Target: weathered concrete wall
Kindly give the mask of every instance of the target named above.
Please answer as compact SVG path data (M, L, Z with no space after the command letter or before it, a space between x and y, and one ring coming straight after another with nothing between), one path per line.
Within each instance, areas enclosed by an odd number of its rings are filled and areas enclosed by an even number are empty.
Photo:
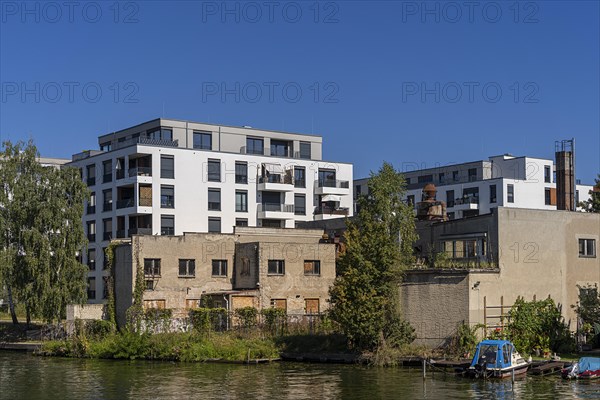
M67 321L73 321L76 319L95 320L99 320L104 318L105 314L105 305L101 304L97 304L75 305L67 305L66 311L67 317Z
M469 315L468 273L464 271L443 271L430 270L426 271L408 271L401 286L401 300L403 315L414 328L417 338L415 343L432 347L436 347L445 343L448 337L452 335L463 321L468 323Z

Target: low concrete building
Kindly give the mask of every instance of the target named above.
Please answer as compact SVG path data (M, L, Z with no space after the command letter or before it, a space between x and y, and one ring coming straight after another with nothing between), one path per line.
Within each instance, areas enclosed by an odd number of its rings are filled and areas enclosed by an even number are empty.
M137 267L143 269L145 283L143 299L145 308L170 308L181 314L202 304L234 310L241 307L253 306L259 309L267 307L285 308L289 314L309 314L318 313L328 308L329 289L335 278L335 244L323 243L323 230L260 228L236 228L234 234L185 233L181 236L161 236L137 235L115 248L115 301L118 324L125 323L127 309L132 305Z
M463 321L472 325L482 323L491 328L501 326L508 311L519 296L529 300L550 297L561 306L562 314L572 330L577 329L577 318L571 305L577 304L580 288L600 285L600 259L597 255L597 244L600 239L600 214L508 208L499 207L488 214L466 219L443 222L417 222L419 239L415 247L420 256L420 264L406 273L401 293L404 315L415 328L419 343L434 346L442 345Z

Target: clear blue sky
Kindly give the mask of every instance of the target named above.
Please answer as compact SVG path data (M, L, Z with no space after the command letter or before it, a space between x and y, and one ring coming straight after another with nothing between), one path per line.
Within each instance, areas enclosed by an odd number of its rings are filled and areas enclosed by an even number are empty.
M0 2L0 133L4 141L33 138L44 156L67 157L84 149L97 148L97 136L158 117L182 119L324 135L324 158L355 163L355 177L363 177L387 159L400 169L475 160L502 153L552 158L555 139L577 138L577 176L589 184L600 170L600 62L599 1L480 2L471 9L468 2L308 1L267 3L261 2L223 2L161 1L79 3L71 9L62 2Z

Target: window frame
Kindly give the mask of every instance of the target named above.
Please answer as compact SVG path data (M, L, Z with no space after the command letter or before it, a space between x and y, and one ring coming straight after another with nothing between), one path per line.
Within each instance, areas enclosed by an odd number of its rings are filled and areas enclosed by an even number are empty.
M249 154L264 155L264 139L259 137L246 137L246 154ZM255 145L256 143L260 143L261 152L257 150Z
M294 195L294 215L305 216L306 214L306 194L296 193ZM302 200L303 198L303 207L299 207L296 200L301 198Z
M579 258L596 258L597 254L596 239L592 238L578 238L578 254ZM583 253L582 250L582 242L583 244ZM591 245L591 252L590 249L590 243Z
M178 277L181 278L195 278L196 276L195 271L196 273L195 259L188 259L180 258L178 261ZM182 272L182 265L184 268L185 273L183 275Z
M221 211L222 200L221 197L221 189L219 188L208 188L207 193L207 210L210 211ZM211 194L216 195L214 194L218 195L218 202L212 201L211 203Z
M244 190L236 190L235 193L235 212L248 212L248 191ZM240 203L238 204L238 195L240 195ZM240 205L239 209L237 205ZM245 197L245 202L243 201L244 199Z
M221 182L221 160L219 159L208 159L207 162L207 181L210 182ZM219 167L215 170L211 171L211 170L217 168L215 167Z
M144 258L144 278L150 278L161 277L161 258Z
M219 217L208 217L208 232L211 233L222 233L221 218ZM218 231L214 230L211 230L211 222L216 223L217 221L219 225L219 229Z
M302 159L308 159L308 160L312 159L312 149L311 142L301 142L303 141L299 142L299 158ZM308 153L302 151L304 146L304 150L308 149Z
M174 203L174 185L160 185L161 192L160 196L161 202L160 208L174 209L175 208ZM163 202L163 197L167 197L166 201L167 200L168 200L168 195L163 194L163 190L172 190L171 200L170 205L168 201Z
M160 178L163 179L174 179L175 177L174 168L175 170L174 156L172 155L161 154L160 159ZM163 164L170 161L168 161L169 159L172 163L172 167L171 169L165 168L167 167Z
M514 184L507 184L507 203L514 203L515 197L514 188Z
M304 275L307 276L320 276L321 274L321 265L320 260L304 260ZM307 265L308 263L312 263L312 272L307 271Z
M160 230L161 228L161 236L174 236L175 234L175 216L173 215L160 215L161 221ZM172 227L166 226L164 226L163 221L172 221ZM172 229L172 233L165 233L165 229Z
M269 259L267 264L267 275L280 276L284 276L285 274L285 260L279 259Z
M211 276L214 277L227 277L228 275L228 260L226 259L212 259L211 264ZM217 274L214 274L216 270Z
M212 150L212 132L204 131L193 131L192 144L194 149L205 150ZM200 137L200 143L197 147L196 142L196 137ZM205 139L207 139L208 137L208 143L205 143Z
M248 166L247 162L243 162L237 161L235 163L235 183L238 184L247 184L248 182ZM243 168L243 174L238 174L238 167L240 167L240 171L241 173Z

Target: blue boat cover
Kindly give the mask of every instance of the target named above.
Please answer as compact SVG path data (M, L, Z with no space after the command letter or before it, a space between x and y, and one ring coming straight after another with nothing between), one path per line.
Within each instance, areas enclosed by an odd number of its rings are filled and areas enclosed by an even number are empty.
M516 351L513 345L510 341L502 340L484 340L477 345L476 351L471 363L471 367L475 368L478 365L483 367L484 366L488 368L503 368L510 367L512 363L511 356Z
M589 371L593 371L600 370L600 358L594 357L583 357L579 359L578 364L578 368L580 372L583 372L589 370Z

